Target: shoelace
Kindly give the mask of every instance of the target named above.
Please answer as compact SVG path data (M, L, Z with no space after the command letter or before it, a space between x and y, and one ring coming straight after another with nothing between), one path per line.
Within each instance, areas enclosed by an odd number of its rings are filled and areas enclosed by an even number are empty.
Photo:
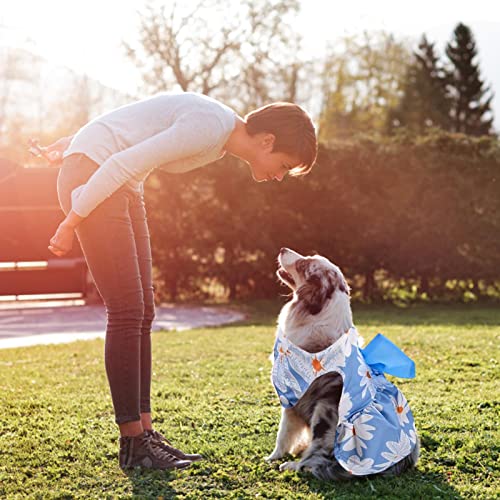
M153 430L152 432L153 437L160 441L165 441L168 445L172 446L172 444L167 438L157 431Z
M153 453L161 458L173 461L179 460L175 456L168 452L163 448L159 442L151 437L153 436L149 435L144 437L144 441L146 442L146 445L150 447Z

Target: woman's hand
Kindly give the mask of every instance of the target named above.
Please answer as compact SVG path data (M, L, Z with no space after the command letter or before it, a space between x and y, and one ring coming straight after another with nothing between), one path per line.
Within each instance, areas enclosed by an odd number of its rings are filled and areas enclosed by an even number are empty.
M63 137L52 144L48 146L39 148L44 151L45 155L44 156L52 165L56 165L62 161L62 156L64 152L69 146L73 137L72 135L67 137Z
M59 226L55 234L51 239L48 249L57 256L62 256L69 252L72 248L75 228L83 221L84 217L81 217L72 210L70 210L66 217Z
M74 227L63 222L59 226L54 236L50 240L50 244L48 248L52 253L59 257L60 257L68 253L72 248L74 237Z

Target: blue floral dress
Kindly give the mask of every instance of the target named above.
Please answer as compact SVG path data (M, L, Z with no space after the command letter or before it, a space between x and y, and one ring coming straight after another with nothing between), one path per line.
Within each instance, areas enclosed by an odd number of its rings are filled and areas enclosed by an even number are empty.
M415 372L414 363L386 338L379 334L364 350L358 346L358 331L353 327L336 342L321 352L309 353L292 343L279 331L275 342L272 381L283 407L292 408L316 378L332 371L339 373L344 381L339 407L339 419L332 453L343 468L355 475L367 475L383 471L408 456L416 445L417 438L413 415L402 392L386 379L382 371L401 376L413 377Z

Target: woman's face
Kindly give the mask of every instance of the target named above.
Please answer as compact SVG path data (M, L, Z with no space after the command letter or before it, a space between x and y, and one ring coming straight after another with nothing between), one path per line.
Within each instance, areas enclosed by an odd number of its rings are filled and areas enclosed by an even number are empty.
M249 163L253 179L258 182L272 181L273 180L282 181L284 177L290 170L299 165L299 159L287 153L279 152L272 152L272 148L274 143L274 136L267 134L271 137L261 143L257 149L253 158Z

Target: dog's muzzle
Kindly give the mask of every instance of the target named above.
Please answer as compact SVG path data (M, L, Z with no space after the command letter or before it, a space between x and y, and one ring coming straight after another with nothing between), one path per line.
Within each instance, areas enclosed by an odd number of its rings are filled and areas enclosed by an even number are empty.
M293 278L284 268L280 267L277 272L280 279L286 283L295 286L295 282Z

